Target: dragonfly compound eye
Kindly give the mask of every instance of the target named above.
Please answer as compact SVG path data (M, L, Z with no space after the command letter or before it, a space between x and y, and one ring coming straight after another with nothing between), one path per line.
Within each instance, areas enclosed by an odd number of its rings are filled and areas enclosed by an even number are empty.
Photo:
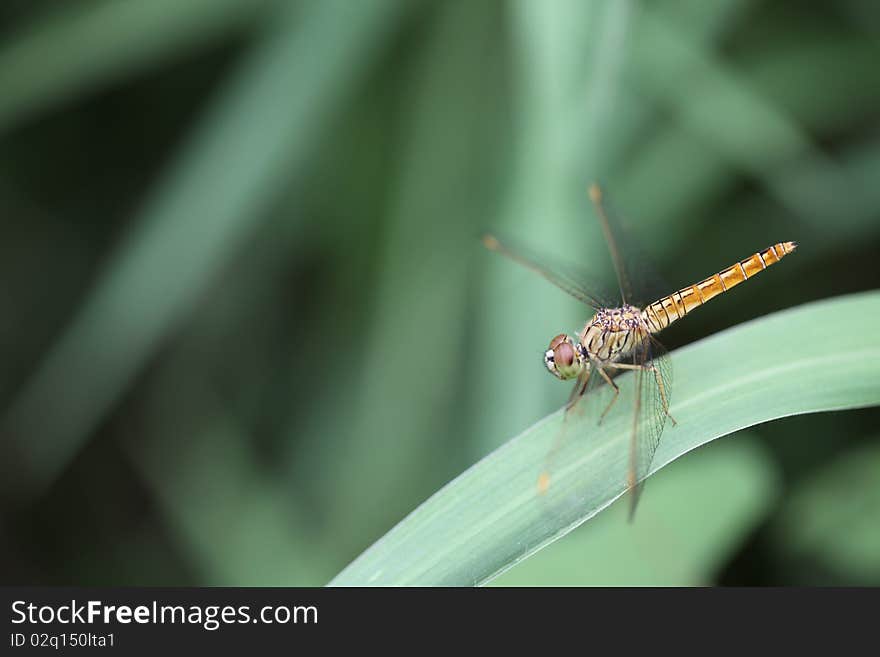
M558 378L563 379L572 378L578 374L581 368L583 360L580 353L576 350L572 339L562 333L552 339L549 349L545 353L544 358L547 369Z

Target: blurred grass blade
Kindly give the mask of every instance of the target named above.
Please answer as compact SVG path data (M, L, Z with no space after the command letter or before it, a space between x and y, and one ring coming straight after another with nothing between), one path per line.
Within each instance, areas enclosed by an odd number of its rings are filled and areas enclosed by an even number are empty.
M815 145L809 134L787 110L762 94L747 77L714 53L704 47L679 26L669 23L658 10L646 10L640 14L636 54L638 83L658 104L672 108L684 129L696 137L708 148L764 185L768 193L798 216L808 217L811 222L823 222L840 213L840 195L859 198L863 192L838 164ZM808 188L786 186L786 163L796 159L817 171L840 191L834 195L814 193ZM670 77L657 75L661 71L677 70L686 74ZM727 116L723 130L718 129L718 116Z
M46 485L69 461L168 331L186 312L263 216L264 212L308 160L324 122L369 64L370 57L406 6L395 2L352 3L336 1L291 5L282 12L263 41L243 63L211 107L134 222L133 229L114 254L94 290L11 406L5 428L16 443L22 462L10 467L0 481L36 490Z
M220 39L226 31L250 25L264 14L269 0L189 0L183 3L176 0L111 0L99 3L91 2L70 3L55 15L36 21L22 33L9 39L0 52L0 133L9 130L19 120L32 117L35 112L89 91L112 80L129 76L148 66Z
M788 576L811 585L845 584L855 586L880 586L880 464L880 441L875 434L867 444L836 457L794 488L770 529L769 537L779 562L779 569Z
M615 413L600 428L588 415L576 424L574 436L558 454L558 468L549 491L541 497L536 491L536 477L561 425L561 412L553 413L479 462L431 497L339 574L330 585L480 585L578 526L620 497L625 489L626 443L629 423L627 413ZM665 432L652 467L652 473L699 445L746 427L795 414L863 407L880 403L880 335L875 328L880 319L880 292L871 292L814 303L771 315L730 329L675 352L672 357L676 372L671 411L680 423ZM622 379L620 406L625 406L624 392L632 388Z

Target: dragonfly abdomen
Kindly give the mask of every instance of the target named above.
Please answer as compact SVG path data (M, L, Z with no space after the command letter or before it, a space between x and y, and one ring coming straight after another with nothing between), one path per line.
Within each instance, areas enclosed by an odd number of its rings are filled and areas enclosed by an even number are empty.
M701 281L651 303L642 312L642 317L652 333L656 333L716 296L736 286L772 265L794 251L797 245L794 241L775 244L746 258L715 274Z

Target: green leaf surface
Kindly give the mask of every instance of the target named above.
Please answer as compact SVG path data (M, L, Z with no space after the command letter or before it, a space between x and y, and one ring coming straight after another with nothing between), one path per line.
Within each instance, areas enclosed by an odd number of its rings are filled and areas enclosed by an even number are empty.
M563 417L560 411L548 416L474 465L431 497L333 579L330 585L481 585L597 514L624 493L631 402L629 379L623 375L618 409L597 426L594 401L564 429L567 439L559 444ZM693 449L716 438L759 423L796 414L863 407L880 403L880 333L875 329L880 316L880 292L870 292L813 303L748 322L672 353L675 378L670 410L679 423L665 431L652 465L652 473ZM543 496L537 492L536 481L552 449L554 454L551 485Z
M650 493L640 502L637 523L627 523L628 505L624 499L576 530L565 541L557 541L492 581L492 585L511 586L694 586L714 583L718 572L751 532L765 519L778 500L778 477L770 451L755 436L741 431L735 437L676 461L650 481Z

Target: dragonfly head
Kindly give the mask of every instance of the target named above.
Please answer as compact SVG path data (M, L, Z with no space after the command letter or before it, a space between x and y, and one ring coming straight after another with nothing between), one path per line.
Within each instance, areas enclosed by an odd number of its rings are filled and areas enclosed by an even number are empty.
M564 380L576 377L582 370L586 357L585 351L582 345L565 334L561 334L554 337L551 341L548 349L544 355L544 362L549 372L558 378Z

